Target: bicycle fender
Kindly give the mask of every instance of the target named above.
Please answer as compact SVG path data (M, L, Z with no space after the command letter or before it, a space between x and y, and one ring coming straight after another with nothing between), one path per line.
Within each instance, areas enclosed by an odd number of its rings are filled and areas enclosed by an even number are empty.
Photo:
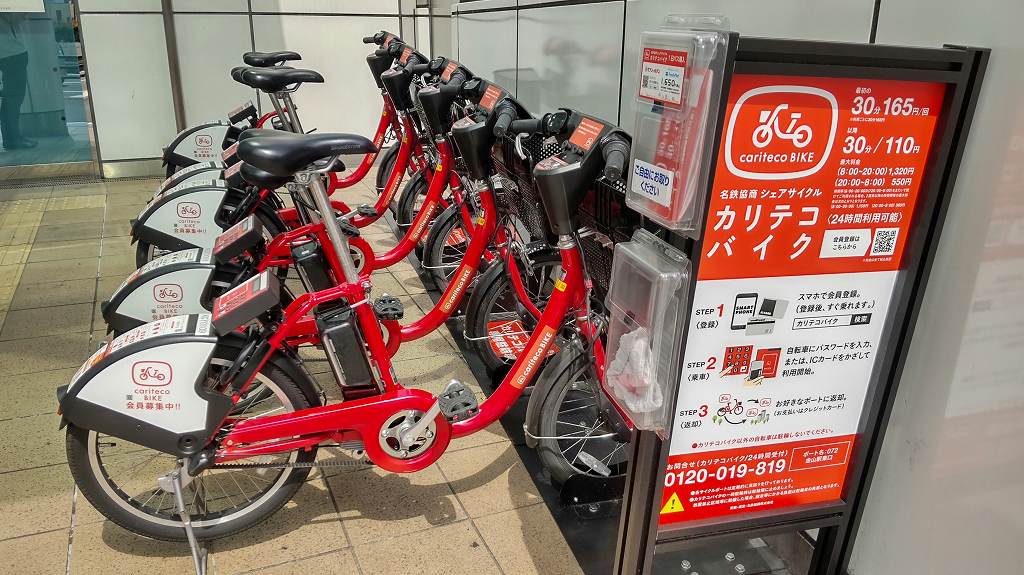
M158 196L165 191L183 184L193 185L212 180L222 179L224 167L220 162L208 162L195 164L179 170L163 181L155 192L154 197Z
M186 183L165 191L148 204L133 223L131 233L134 241L143 240L161 249L174 251L192 248L212 249L216 239L223 231L216 218L229 192L223 181L217 180L194 185Z
M575 363L585 359L579 340L575 339L568 341L560 337L556 342L559 351L547 361L538 377L530 395L524 420L524 428L526 432L526 444L533 449L537 449L538 441L533 438L539 434L541 407L545 399L551 391L559 376L567 370L572 369Z
M219 161L221 152L236 140L242 130L224 121L215 121L201 124L187 128L178 133L168 146L163 151L162 158L164 165L171 165L181 168L204 162Z
M151 261L136 270L126 278L107 300L101 303L101 312L109 330L119 334L149 322L172 316L207 313L211 310L210 292L216 266L212 262L211 251L197 248L168 253Z
M196 453L206 444L232 407L232 399L207 387L206 376L217 342L209 314L171 317L138 327L116 338L93 354L74 375L69 384L58 391L63 418L75 426L102 433L180 457Z

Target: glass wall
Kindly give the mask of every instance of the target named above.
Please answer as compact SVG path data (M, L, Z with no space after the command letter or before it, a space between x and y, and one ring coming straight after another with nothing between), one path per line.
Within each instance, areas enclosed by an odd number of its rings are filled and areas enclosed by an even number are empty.
M87 110L85 81L82 63L82 51L77 22L70 0L21 1L0 3L0 146L0 167L92 162L91 126Z

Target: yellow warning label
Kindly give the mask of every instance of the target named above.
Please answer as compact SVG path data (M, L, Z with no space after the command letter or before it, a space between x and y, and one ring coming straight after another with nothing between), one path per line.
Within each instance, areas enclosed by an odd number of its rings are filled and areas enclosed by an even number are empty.
M567 286L567 285L563 280L559 279L557 279L555 284L555 288L556 290L564 292Z
M475 222L477 226L483 226L486 220L483 216L478 216Z
M661 515L686 511L677 493L673 493L672 495L663 507L660 512Z

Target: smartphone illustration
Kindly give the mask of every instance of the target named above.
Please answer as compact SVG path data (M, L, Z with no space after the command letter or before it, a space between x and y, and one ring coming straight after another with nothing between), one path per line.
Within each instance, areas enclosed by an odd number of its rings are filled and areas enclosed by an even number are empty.
M758 297L758 293L742 293L737 295L734 304L731 325L731 330L744 330L749 319L754 315Z

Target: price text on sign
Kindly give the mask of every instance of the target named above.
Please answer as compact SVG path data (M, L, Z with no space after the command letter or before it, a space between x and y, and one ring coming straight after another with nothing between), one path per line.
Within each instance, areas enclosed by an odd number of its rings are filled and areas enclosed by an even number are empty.
M660 525L838 501L841 497L869 383L881 346L881 339L945 92L942 84L879 80L737 75L732 81L706 225L660 508Z

